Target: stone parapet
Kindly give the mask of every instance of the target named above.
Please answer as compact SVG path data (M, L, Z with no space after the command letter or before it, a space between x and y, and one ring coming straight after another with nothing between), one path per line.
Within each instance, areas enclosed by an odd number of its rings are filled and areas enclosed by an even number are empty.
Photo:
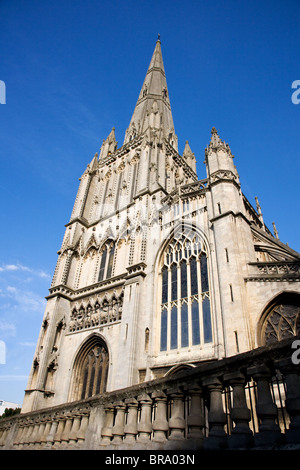
M263 347L238 355L211 362L159 379L95 396L88 399L0 419L0 448L4 450L74 449L99 450L177 450L270 448L300 447L300 391L299 365L293 363L293 344L297 337L269 347Z

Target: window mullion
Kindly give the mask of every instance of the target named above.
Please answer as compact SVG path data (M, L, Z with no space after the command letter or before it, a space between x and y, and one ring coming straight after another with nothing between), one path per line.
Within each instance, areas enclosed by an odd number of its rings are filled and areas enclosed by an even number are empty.
M187 261L187 286L188 306L188 322L189 342L189 347L193 346L192 345L192 321L191 302L191 282L190 265L189 258Z
M177 349L181 348L181 300L180 302L181 296L181 273L180 264L178 261L177 268Z
M203 315L203 308L202 304L203 300L202 295L201 274L200 258L198 256L197 259L197 271L198 291L198 309L199 315L200 335L200 344L204 344L204 334Z
M105 262L104 273L104 279L107 279L108 265L109 265L110 253L111 247L107 246L107 253Z
M171 350L170 349L171 341L171 291L172 287L171 282L172 284L171 273L171 267L169 267L168 270L168 295L167 314L167 351Z

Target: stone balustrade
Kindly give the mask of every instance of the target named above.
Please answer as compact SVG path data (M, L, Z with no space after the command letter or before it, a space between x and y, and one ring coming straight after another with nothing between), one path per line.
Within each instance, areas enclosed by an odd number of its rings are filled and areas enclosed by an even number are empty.
M292 363L292 340L287 340L270 347L264 347L232 357L208 363L155 380L112 392L108 392L88 399L0 419L0 449L36 450L43 449L61 450L65 449L166 450L234 449L300 447L300 388L299 365Z

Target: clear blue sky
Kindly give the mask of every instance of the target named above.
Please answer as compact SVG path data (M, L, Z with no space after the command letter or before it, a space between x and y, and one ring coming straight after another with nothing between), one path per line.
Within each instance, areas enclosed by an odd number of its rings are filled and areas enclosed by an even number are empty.
M69 220L78 187L78 179L114 125L117 139L121 147L159 32L161 38L163 55L175 127L181 154L187 139L197 158L199 179L205 178L204 149L209 142L211 128L215 125L221 137L230 145L240 177L243 191L253 205L258 195L265 222L271 230L274 220L281 240L300 252L299 229L299 189L300 151L299 138L300 106L292 103L292 82L300 79L299 45L300 41L300 2L296 0L207 1L201 0L115 0L0 0L0 79L6 83L6 104L0 106L1 212L0 291L0 338L6 345L5 365L0 363L0 399L22 403L45 306L45 297L48 293L64 231L64 226Z

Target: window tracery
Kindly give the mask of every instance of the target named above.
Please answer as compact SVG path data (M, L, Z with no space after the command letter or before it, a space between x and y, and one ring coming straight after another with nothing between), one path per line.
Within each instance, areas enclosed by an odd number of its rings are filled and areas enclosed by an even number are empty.
M165 250L163 256L161 274L161 306L160 329L160 350L165 351L195 346L212 341L212 332L207 255L201 239L193 229L178 231Z
M97 335L93 335L83 344L77 356L74 367L73 383L70 398L71 400L75 400L88 398L106 391L109 367L109 354L107 346L103 339Z
M106 387L108 368L108 352L105 346L100 344L95 346L91 349L87 355L83 364L83 369L81 374L82 386L80 399L84 399L106 391Z
M277 303L271 307L264 320L261 331L262 331L262 344L266 345L270 345L275 342L290 338L299 334L300 332L300 300L298 296L284 299L278 299Z

